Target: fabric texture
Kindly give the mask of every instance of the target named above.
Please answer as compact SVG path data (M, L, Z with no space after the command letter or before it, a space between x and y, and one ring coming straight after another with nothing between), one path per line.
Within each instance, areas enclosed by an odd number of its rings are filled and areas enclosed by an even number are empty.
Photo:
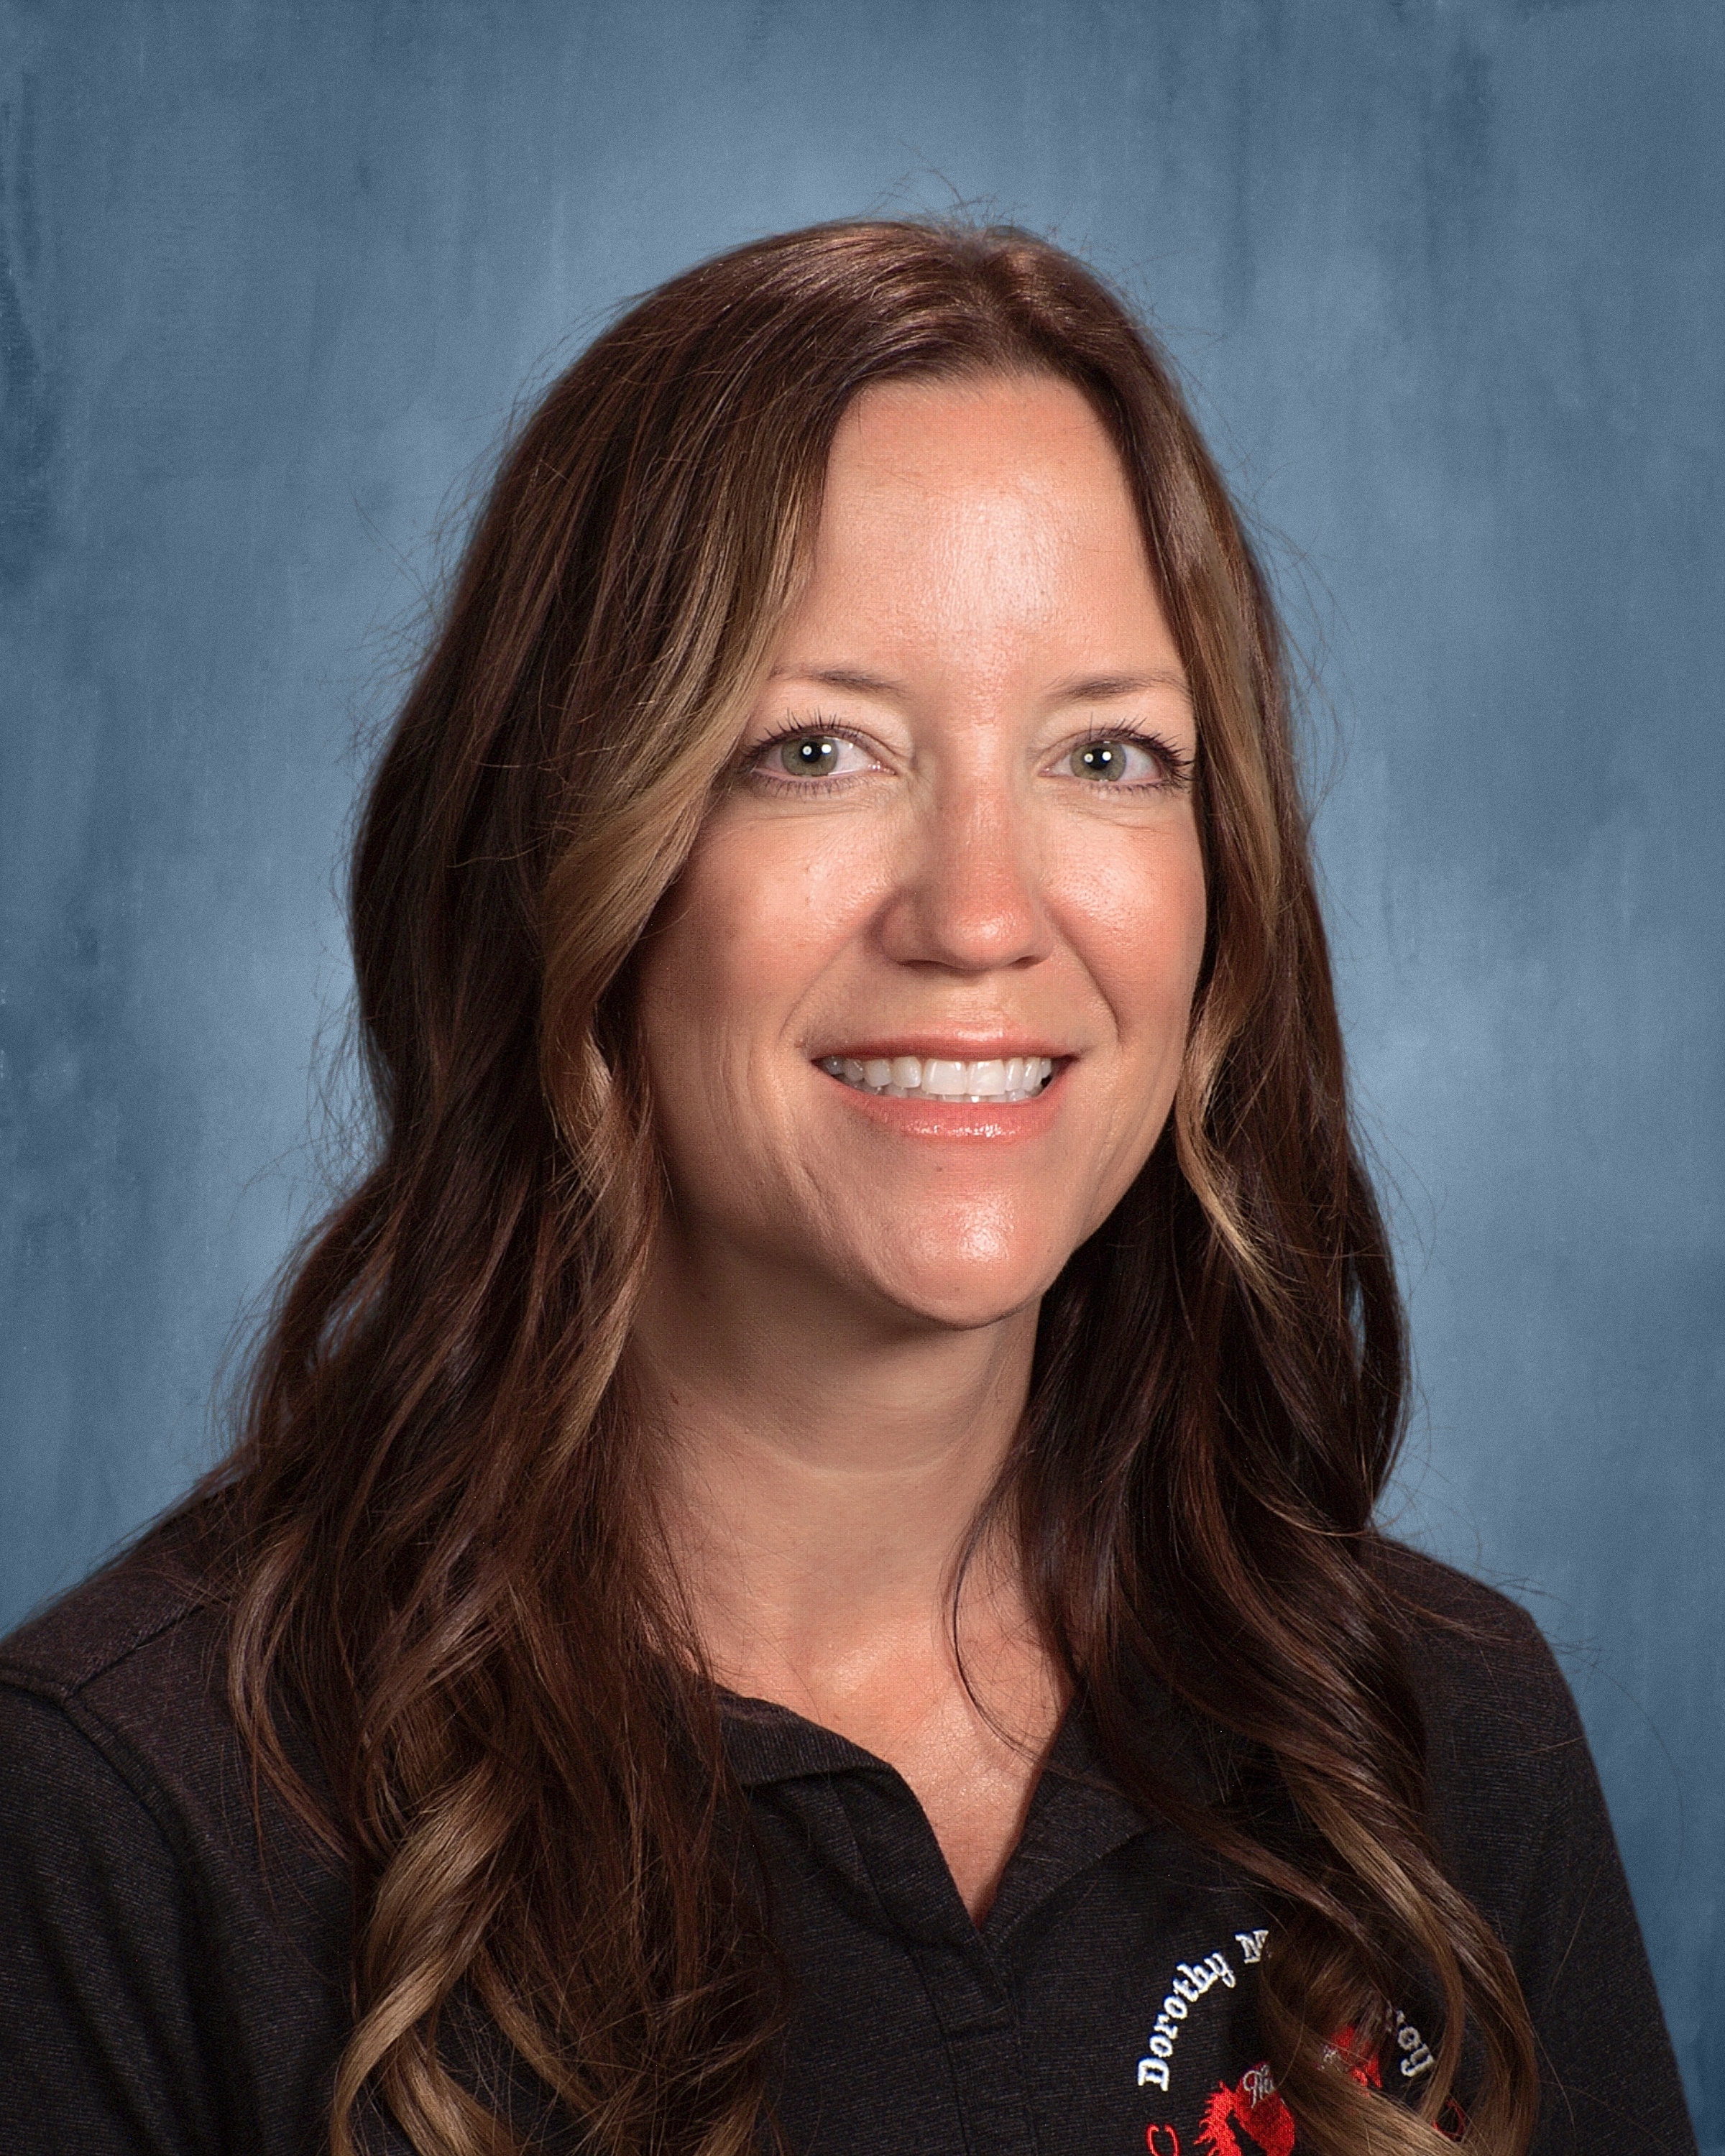
M1063 1724L987 1919L972 1922L914 1794L894 1770L835 1734L764 1702L727 1702L726 1741L765 1860L770 1919L792 1980L792 2015L773 2100L786 2148L802 2156L865 2148L871 2156L1291 2156L1295 2131L1262 2061L1255 1976L1271 1921L1241 1881L1111 1789L1080 1711ZM332 2071L349 2024L350 1889L340 1866L254 1780L223 1703L222 1619L176 1571L170 1538L156 1537L0 1645L0 2080L16 2156L309 2156L324 2146ZM1431 1614L1409 1646L1431 1736L1434 1823L1449 1870L1509 1945L1538 2032L1545 2087L1536 2156L1684 2156L1696 2146L1609 1821L1572 1700L1547 1647L1516 1605L1430 1561L1404 1551L1394 1559L1404 1591ZM1409 1999L1393 2046L1359 2069L1412 2096L1436 2044L1427 2005ZM379 2153L404 2146L381 2118L368 2136Z

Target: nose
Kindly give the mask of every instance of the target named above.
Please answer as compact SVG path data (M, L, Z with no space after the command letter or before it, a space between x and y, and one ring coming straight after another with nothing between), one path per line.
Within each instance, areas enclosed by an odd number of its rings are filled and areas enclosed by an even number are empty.
M936 788L913 814L895 889L881 918L880 931L886 955L900 963L930 966L968 975L1033 964L1049 955L1053 938L1040 883L1035 838L1027 807L1006 775L987 778L972 774L965 781Z

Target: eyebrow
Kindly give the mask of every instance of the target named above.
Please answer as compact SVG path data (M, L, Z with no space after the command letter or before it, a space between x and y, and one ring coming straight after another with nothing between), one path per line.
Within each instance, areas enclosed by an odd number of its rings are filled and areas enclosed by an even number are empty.
M1193 693L1184 675L1169 668L1144 672L1078 677L1057 685L1055 694L1056 701L1106 701L1121 699L1157 689L1172 689L1190 703Z
M902 685L887 677L875 675L863 670L842 667L810 668L795 665L774 669L768 678L773 680L793 679L860 694L879 694L901 697L906 692Z
M1191 703L1192 691L1183 675L1171 670L1154 670L1148 672L1077 676L1055 685L1051 701L1059 703L1116 701L1157 689L1171 689ZM795 679L857 694L875 694L901 698L907 693L901 683L861 670L842 667L806 668L794 665L773 670L770 680Z

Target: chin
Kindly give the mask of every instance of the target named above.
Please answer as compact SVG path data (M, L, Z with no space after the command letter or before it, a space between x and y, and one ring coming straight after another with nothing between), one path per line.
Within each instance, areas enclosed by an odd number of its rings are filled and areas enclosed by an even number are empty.
M1053 1249L1039 1235L1033 1248L1018 1246L978 1251L972 1238L942 1250L922 1245L913 1254L901 1254L870 1267L876 1289L900 1309L937 1326L967 1331L1002 1322L1037 1303L1058 1275L1068 1253L1064 1245Z
M900 1307L924 1324L945 1331L957 1332L983 1330L1007 1322L1037 1303L1043 1291L1040 1285L1036 1291L1012 1298L999 1295L976 1294L941 1296L907 1293L895 1298Z

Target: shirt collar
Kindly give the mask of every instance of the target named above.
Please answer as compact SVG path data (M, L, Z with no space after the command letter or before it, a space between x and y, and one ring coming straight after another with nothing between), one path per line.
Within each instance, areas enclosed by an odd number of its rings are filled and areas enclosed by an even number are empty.
M1021 1835L1002 1875L999 1892L983 1927L984 1936L997 1941L1077 1873L1129 1841L1158 1830L1116 1788L1100 1755L1088 1714L1077 1699L1064 1717L1030 1799ZM832 1779L835 1795L851 1775L868 1779L888 1807L883 1817L916 1815L916 1799L896 1769L865 1748L776 1703L720 1693L723 1736L732 1770L746 1790L800 1780ZM913 1881L897 1917L910 1927L929 1920ZM903 1867L890 1864L875 1881L877 1890L889 1893ZM855 1800L845 1801L848 1817Z
M731 1768L742 1787L749 1789L783 1781L849 1770L892 1771L878 1758L845 1738L776 1702L744 1697L721 1690L719 1702L723 1738Z

